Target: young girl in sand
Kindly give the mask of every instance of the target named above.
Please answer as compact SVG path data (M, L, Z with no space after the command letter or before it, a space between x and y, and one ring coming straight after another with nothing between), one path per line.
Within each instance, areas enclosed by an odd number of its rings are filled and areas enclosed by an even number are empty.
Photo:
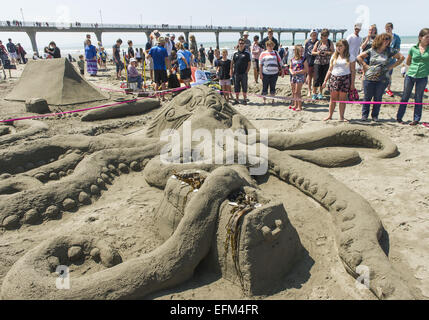
M221 89L226 100L232 99L231 80L230 74L231 66L231 61L228 57L228 52L226 49L222 50L222 59L218 60L217 63L217 72L219 76L219 83L221 87Z
M301 96L302 87L305 82L306 78L306 74L308 73L308 63L304 56L304 49L302 45L296 45L294 48L294 56L290 62L291 67L290 72L290 80L292 89L293 97L293 104L288 108L293 108L294 111L302 111L302 103Z
M350 91L355 89L355 76L356 72L355 65L355 57L351 56L349 52L349 45L346 39L340 39L337 43L335 52L330 61L330 66L324 82L322 86L324 90L329 79L330 100L329 115L324 121L331 120L336 107L336 101L344 101L348 100L348 94ZM340 102L339 107L340 121L348 122L347 121L344 116L346 104Z

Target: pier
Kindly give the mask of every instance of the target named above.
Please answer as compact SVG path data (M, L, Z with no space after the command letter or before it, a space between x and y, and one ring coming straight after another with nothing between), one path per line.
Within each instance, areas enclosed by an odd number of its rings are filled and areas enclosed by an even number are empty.
M25 32L29 36L32 46L33 52L38 52L36 37L37 32L69 32L94 33L98 41L102 42L102 34L109 32L136 32L145 33L148 40L152 30L158 30L162 33L183 33L188 43L190 33L204 33L211 32L215 34L217 47L219 48L219 37L220 33L239 33L241 38L245 30L251 33L259 33L262 40L268 28L264 27L244 27L222 26L215 26L209 25L205 26L175 25L164 24L158 25L124 24L114 24L66 23L44 22L34 22L0 21L0 32ZM279 28L271 27L280 42L282 32L292 34L292 44L295 45L296 34L304 34L307 39L311 29L299 28ZM339 33L343 39L347 29L328 29L332 35L333 42L336 42Z

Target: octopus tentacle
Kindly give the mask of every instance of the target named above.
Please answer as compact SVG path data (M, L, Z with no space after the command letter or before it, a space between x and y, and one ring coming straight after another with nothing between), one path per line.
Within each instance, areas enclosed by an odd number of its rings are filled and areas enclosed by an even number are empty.
M215 170L205 181L199 191L198 197L193 197L185 208L184 216L173 235L157 249L149 253L96 273L75 278L71 277L69 290L58 290L55 286L55 277L50 276L47 256L57 245L58 239L45 242L30 251L14 264L6 276L1 289L1 298L7 299L101 299L140 298L159 290L174 286L189 279L200 262L209 252L215 229L220 206L230 193L246 185L247 181L232 169L223 167Z
M292 185L315 200L328 210L331 215L334 224L339 255L347 271L354 277L358 277L357 266L369 266L370 274L370 289L379 299L412 299L413 295L402 276L392 265L380 246L378 241L381 236L383 227L376 213L365 199L337 180L331 175L309 163L302 162L276 150L270 149L270 163L272 170L279 178Z
M380 151L374 155L379 158L390 158L396 156L398 152L397 146L387 137L382 135L376 131L367 127L358 125L346 125L348 126L335 127L323 129L314 132L296 133L292 134L272 133L269 134L268 145L273 148L280 150L291 150L304 149L311 150L326 147L350 145L361 146L378 149Z
M8 134L3 134L5 135L0 134L0 146L6 144L22 139L26 138L31 136L48 130L48 126L41 121L33 120L22 120L13 125L13 129L14 128L20 129L17 132Z
M144 167L149 159L160 153L162 144L152 144L142 148L112 149L108 149L94 153L82 160L76 167L74 171L71 175L65 177L58 181L54 181L39 187L26 190L10 195L0 203L0 226L10 229L15 229L26 223L33 224L41 222L43 220L58 218L60 211L71 211L76 210L79 206L87 204L91 202L91 197L98 197L101 190L106 188L106 184L111 184L114 178L122 172L128 172L130 168L137 171Z

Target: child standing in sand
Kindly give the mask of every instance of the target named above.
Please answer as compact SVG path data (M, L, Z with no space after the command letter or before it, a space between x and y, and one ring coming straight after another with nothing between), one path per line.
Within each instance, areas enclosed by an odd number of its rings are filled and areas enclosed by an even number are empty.
M231 61L228 57L228 52L225 48L223 51L222 49L222 59L218 60L217 63L217 72L219 75L219 84L221 87L221 89L226 100L229 101L230 97L232 100L231 85L231 79L230 75L231 65Z
M84 56L82 55L79 56L79 61L77 62L80 72L80 73L83 77L84 74L85 64Z
M302 111L302 101L301 99L302 95L301 93L303 84L304 84L306 79L306 75L308 72L308 64L304 56L304 49L302 45L296 45L294 48L294 56L290 62L291 66L290 73L290 78L293 96L294 101L292 106L289 107L296 111Z
M342 39L337 42L337 43L335 52L330 61L330 66L324 82L321 88L325 88L329 79L330 100L329 115L324 121L331 120L336 106L336 101L344 101L348 100L348 93L355 89L355 77L356 71L355 67L356 61L354 56L350 54L348 40ZM339 106L340 121L349 121L344 118L346 103L340 103Z

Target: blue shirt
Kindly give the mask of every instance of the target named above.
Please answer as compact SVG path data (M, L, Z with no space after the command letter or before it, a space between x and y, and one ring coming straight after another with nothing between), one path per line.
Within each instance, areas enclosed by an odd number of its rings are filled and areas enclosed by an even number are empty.
M93 60L95 56L96 58L97 52L95 46L91 45L85 47L85 58L88 60Z
M182 59L183 57L187 61L189 68L190 66L191 58L192 54L190 51L186 50L179 50L177 53L178 61L180 70L183 70L187 68L186 64Z
M396 34L393 34L393 38L391 43L391 47L394 49L400 50L401 46L401 41L400 37Z
M157 46L150 49L149 54L153 59L154 66L154 70L166 70L165 59L166 58L168 58L168 54L166 49L161 46Z

